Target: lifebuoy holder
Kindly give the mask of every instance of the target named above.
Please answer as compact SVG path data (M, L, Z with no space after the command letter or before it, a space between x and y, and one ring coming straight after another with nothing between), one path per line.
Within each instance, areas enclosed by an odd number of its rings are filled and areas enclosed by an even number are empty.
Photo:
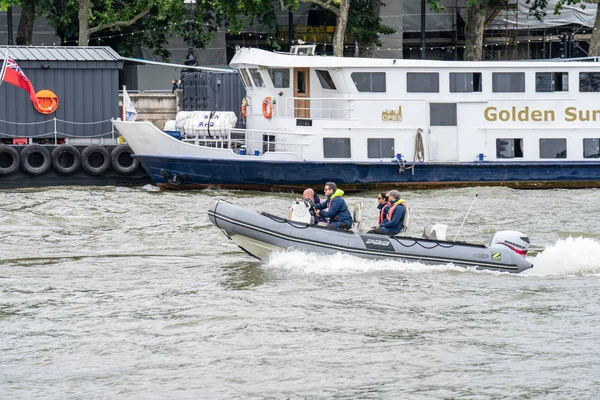
M268 119L272 118L273 108L273 103L272 98L268 96L267 98L266 96L262 103L262 110L264 117Z
M242 118L246 118L247 114L247 111L248 101L246 97L245 96L242 100L241 105L241 114Z
M59 103L58 98L55 93L49 90L41 90L35 95L38 100L38 104L33 104L37 111L43 114L50 114L56 111L58 107Z

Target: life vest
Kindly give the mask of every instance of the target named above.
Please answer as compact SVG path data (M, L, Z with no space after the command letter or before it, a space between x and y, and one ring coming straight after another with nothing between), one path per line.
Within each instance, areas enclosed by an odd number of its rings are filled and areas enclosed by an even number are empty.
M334 197L341 197L344 195L344 191L340 189L337 189L336 192L333 193L329 199L327 207L327 209L330 209L331 207L331 203ZM336 221L340 221L340 219L337 214L336 216L335 214L334 218ZM340 211L344 211L342 208Z
M401 198L392 204L392 207L389 209L387 217L388 221L391 221L393 216L393 213L396 207L400 204L404 206L406 205L406 201L405 200Z
M378 220L378 224L380 224L384 221L385 217L386 217L385 212L386 207L391 207L392 205L389 201L385 203L384 204L382 208L381 208Z

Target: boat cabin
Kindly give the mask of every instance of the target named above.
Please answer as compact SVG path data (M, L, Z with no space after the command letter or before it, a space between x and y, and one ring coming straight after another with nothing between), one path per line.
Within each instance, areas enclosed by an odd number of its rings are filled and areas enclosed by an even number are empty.
M433 162L479 162L492 161L515 162L598 161L600 150L600 65L596 62L510 61L481 62L347 58L314 55L314 46L296 46L287 54L242 47L229 65L238 70L247 91L246 130L246 146L248 154L263 154L270 152L292 154L300 160L370 162L397 160Z

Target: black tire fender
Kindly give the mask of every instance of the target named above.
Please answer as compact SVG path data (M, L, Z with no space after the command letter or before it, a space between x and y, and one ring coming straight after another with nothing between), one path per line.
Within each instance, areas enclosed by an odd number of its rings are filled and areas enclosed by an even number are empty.
M78 170L81 165L81 160L82 158L80 152L73 146L64 144L57 147L52 151L51 158L51 162L54 169L59 173L63 175L69 175L73 173Z
M111 159L109 151L103 146L99 145L92 145L87 147L83 150L81 154L82 158L82 166L85 171L92 175L101 175L109 169L111 165ZM97 163L100 159L101 156L102 163Z
M0 165L0 175L8 175L15 172L19 169L20 163L20 156L17 150L10 146L4 145L0 145L0 159L4 159L6 157L10 157L12 160L10 165L4 166Z
M51 164L51 159L49 151L44 147L38 144L33 144L25 147L21 153L21 168L25 171L33 175L39 175L47 171ZM41 164L38 166L32 165L32 161L40 161L35 159L38 158L41 157Z
M113 168L116 171L122 174L126 175L130 174L134 172L139 168L140 161L130 156L134 153L128 145L119 145L112 150L111 155L111 160Z

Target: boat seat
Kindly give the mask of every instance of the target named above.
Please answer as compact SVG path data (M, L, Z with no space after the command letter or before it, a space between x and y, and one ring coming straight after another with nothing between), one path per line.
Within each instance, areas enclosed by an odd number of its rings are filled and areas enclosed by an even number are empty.
M412 209L409 205L405 205L405 214L402 223L403 223L403 227L400 233L406 235L408 228L409 230L410 224Z
M354 205L354 208L352 216L353 218L353 227L358 233L362 232L362 224L363 206L363 202L361 202Z

